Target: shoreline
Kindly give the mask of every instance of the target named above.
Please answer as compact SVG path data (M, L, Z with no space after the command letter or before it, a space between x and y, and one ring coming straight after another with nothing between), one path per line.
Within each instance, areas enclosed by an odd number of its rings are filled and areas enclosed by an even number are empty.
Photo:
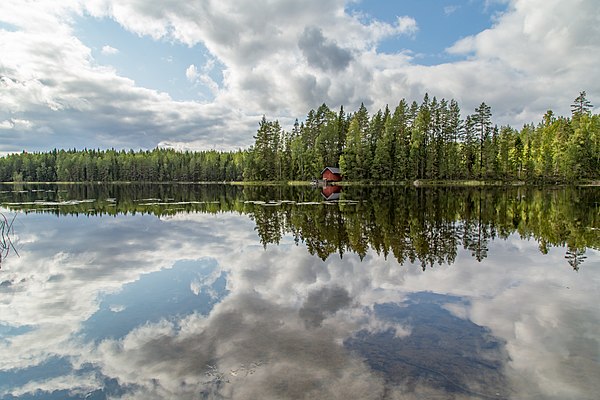
M600 180L582 181L569 183L563 182L559 183L531 182L524 181L474 180L426 180L420 179L412 181L349 181L331 182L330 185L345 186L403 186L426 187L513 187L517 186L530 187L563 187L568 186L591 187L600 187ZM49 185L53 184L60 185L130 185L141 184L164 185L223 185L246 186L315 186L311 181L297 181L292 181L186 181L85 181L80 181L40 182L36 181L6 182L0 182L0 184L7 185Z

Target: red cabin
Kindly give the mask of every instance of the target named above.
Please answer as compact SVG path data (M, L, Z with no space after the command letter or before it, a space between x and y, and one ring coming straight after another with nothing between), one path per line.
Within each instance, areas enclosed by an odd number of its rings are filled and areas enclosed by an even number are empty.
M322 180L326 182L338 182L342 180L342 177L341 172L339 168L331 167L327 167L321 172L322 178Z

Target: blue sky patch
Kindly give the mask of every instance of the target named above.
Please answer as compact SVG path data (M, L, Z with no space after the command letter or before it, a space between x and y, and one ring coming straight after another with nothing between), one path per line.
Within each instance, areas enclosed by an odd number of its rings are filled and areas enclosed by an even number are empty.
M460 56L448 54L445 50L462 38L479 33L493 25L495 15L506 10L506 4L495 2L475 1L429 0L393 2L383 0L363 1L349 6L347 12L363 14L366 20L373 19L394 24L398 16L407 16L415 19L419 29L413 36L401 35L383 40L377 47L377 51L391 54L401 52L407 52L414 57L414 63L424 65L433 65L460 60Z
M113 67L119 75L133 79L139 86L167 93L175 100L182 101L187 100L206 101L215 98L209 88L197 82L190 82L186 77L186 71L192 63L199 69L208 64L214 64L207 73L218 85L222 85L222 65L212 57L206 47L200 44L191 47L176 41L170 41L166 39L155 40L148 36L140 36L125 29L117 22L108 18L99 19L87 16L77 19L75 26L75 32L78 38L92 50L92 56L98 65Z

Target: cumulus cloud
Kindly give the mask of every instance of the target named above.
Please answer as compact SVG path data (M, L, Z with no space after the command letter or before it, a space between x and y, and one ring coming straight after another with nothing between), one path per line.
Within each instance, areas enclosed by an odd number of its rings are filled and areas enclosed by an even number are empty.
M34 7L23 7L21 2L10 1L0 4L0 20L16 27L16 31L0 31L0 53L4 55L0 68L0 121L30 120L31 127L11 126L11 135L3 135L1 152L30 146L40 150L55 147L117 147L150 148L162 143L174 143L185 148L236 148L250 144L261 114L288 122L325 102L333 108L343 104L350 111L363 102L373 109L396 103L401 97L419 101L424 93L458 100L466 114L483 101L491 105L495 122L517 125L538 120L549 107L559 114L569 115L569 105L580 90L586 90L590 99L600 95L600 83L595 79L600 43L599 13L595 0L578 0L575 5L558 0L509 0L505 12L496 16L490 28L456 42L446 50L461 60L434 66L419 65L408 50L386 55L376 51L379 42L398 35L418 35L419 25L412 16L399 16L392 24L347 13L347 0L310 0L299 3L291 0L246 2L228 1L171 2L158 5L131 0L121 1L103 0L83 1L69 0L56 7L55 2L41 1ZM74 31L75 18L112 18L130 32L156 39L206 47L215 65L189 65L185 75L191 84L207 87L214 98L194 102L176 102L167 94L139 87L130 77L119 76L113 68L98 65ZM212 74L216 64L223 77L218 84ZM30 129L38 129L41 134L33 142Z
M568 106L578 91L589 87L592 93L598 93L600 86L592 77L594 66L598 61L598 42L600 31L597 22L600 17L597 5L592 1L582 0L577 2L577 7L560 1L514 0L509 3L508 11L498 17L494 26L478 34L461 39L448 49L449 53L470 56L466 64L482 69L473 84L489 87L487 96L507 120L509 116L516 120L525 122L537 119L543 108L553 108L562 114L568 115ZM511 96L515 105L516 109L509 106Z
M417 23L415 19L407 16L401 16L403 17L398 17L397 24L398 27L397 32L399 34L414 34L418 31L418 27Z
M345 69L349 64L352 59L351 53L347 50L341 48L334 42L327 41L321 30L315 27L307 27L299 38L298 45L309 64L324 70L336 71Z
M385 30L385 34L381 37L388 36L399 35L403 35L414 36L418 31L418 26L417 22L414 18L407 16L400 16L402 17L397 17L396 26L387 26Z
M213 95L217 96L220 89L218 83L209 75L215 67L215 59L209 58L203 66L199 69L192 63L186 70L185 74L188 81L195 84L199 84L204 86L208 88Z
M13 128L22 129L28 129L32 127L33 125L31 121L24 120L18 119L8 119L10 120L0 121L0 129L15 129Z
M186 69L185 74L187 79L191 82L193 82L198 78L199 74L197 67L193 64L192 64Z

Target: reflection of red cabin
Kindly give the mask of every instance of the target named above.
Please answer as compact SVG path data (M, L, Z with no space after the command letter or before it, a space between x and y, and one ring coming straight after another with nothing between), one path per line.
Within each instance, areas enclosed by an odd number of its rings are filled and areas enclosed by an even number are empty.
M339 168L331 167L327 167L321 172L322 178L325 182L337 182L342 180L341 172Z
M338 200L340 196L340 193L342 188L341 186L333 185L328 185L322 188L322 195L325 199L326 200Z

